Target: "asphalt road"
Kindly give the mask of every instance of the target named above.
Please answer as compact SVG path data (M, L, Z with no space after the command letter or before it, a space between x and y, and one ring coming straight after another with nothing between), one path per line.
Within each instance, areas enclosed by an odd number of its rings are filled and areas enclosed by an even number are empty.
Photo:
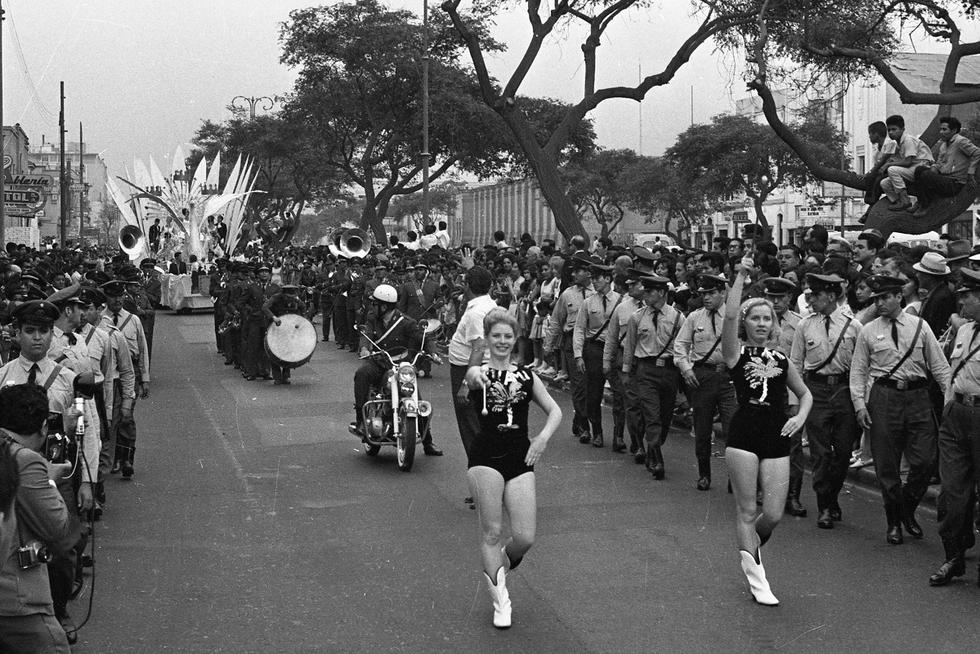
M536 546L508 581L514 605L514 627L495 631L478 560L476 514L466 507L465 459L449 401L448 369L435 368L435 379L422 381L423 393L435 402L434 434L446 457L419 457L411 473L398 472L391 447L375 458L367 457L345 427L351 418L353 356L321 342L311 363L295 371L291 387L246 381L215 353L211 315L178 316L161 312L157 317L151 398L137 407L139 434L135 479L127 483L114 476L107 482L108 508L98 527L94 608L75 653L162 652L740 652L787 650L797 652L974 652L980 589L975 586L977 557L968 559L968 577L946 588L932 589L925 582L944 557L932 514L919 511L927 539L888 546L879 496L851 485L841 502L845 521L831 532L816 529L813 490L805 488L809 519L785 519L764 551L764 563L781 607L763 608L752 603L734 545L733 500L725 491L724 460L715 458L714 488L698 493L692 439L676 432L666 445L667 479L657 483L626 455L582 445L571 438L568 397L556 395L567 417L538 468L539 535ZM84 616L85 604L77 601L70 607L77 622Z

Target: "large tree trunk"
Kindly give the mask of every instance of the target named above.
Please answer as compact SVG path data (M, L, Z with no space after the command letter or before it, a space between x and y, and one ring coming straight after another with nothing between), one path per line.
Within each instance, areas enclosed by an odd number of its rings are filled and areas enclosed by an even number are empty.
M869 210L865 227L878 229L886 239L893 232L913 234L921 234L932 231L941 231L944 226L967 210L977 199L980 186L980 171L971 185L966 185L956 196L934 199L926 215L920 218L914 216L908 211L891 211L888 199L884 196ZM914 195L914 186L909 186L909 194Z
M588 238L588 234L584 228L573 204L564 191L556 162L538 144L531 128L517 108L510 103L494 108L504 120L518 141L537 179L541 192L554 216L557 229L566 240L570 240L573 236L578 235Z

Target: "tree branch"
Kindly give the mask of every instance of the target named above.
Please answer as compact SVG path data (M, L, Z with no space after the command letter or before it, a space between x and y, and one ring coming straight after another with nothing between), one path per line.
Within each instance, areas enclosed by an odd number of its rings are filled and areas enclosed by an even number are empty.
M460 0L446 0L440 7L448 14L453 25L465 43L470 54L485 103L492 107L496 106L501 98L496 92L486 65L478 37L464 22L458 11Z

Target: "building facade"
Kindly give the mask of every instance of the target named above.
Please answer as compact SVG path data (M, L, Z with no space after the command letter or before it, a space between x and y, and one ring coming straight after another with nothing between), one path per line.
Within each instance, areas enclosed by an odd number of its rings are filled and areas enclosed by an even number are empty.
M39 245L39 234L37 213L43 212L43 206L39 209L46 196L46 190L43 185L31 183L44 180L29 179L28 159L29 153L29 138L20 125L2 126L3 154L3 170L5 186L4 209L4 236L6 242L22 243L35 248Z
M88 145L75 142L66 142L65 152L68 181L71 190L67 199L69 220L67 239L77 242L80 233L85 240L94 242L98 236L98 223L103 206L109 201L106 186L108 171L105 161L99 153L92 151ZM47 142L42 136L42 143L37 149L29 153L29 168L32 174L44 174L52 176L55 181L48 202L39 218L39 227L42 240L59 240L62 200L58 183L61 152L59 144Z

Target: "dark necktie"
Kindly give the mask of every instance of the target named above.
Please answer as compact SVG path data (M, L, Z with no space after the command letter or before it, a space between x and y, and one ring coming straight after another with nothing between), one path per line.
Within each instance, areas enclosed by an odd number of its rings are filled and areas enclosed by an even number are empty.
M891 319L891 336L895 344L896 348L898 347L898 332L897 319Z
M717 332L715 322L717 314L716 310L709 311L709 316L712 332L712 336L716 336Z
M75 346L77 342L77 340L74 334L70 332L65 332L65 335L68 341L70 347L71 346Z
M39 371L39 366L35 363L30 367L27 383L33 385L37 383L37 375Z
M114 326L118 326L119 317L119 313L117 312L113 312L113 324Z
M825 330L829 338L829 333L831 322L831 315L830 317L829 315L825 317Z
M603 294L602 299L603 311L604 315L607 309L607 296Z
M658 328L658 318L660 313L659 309L654 308L652 314L652 319L655 333Z

